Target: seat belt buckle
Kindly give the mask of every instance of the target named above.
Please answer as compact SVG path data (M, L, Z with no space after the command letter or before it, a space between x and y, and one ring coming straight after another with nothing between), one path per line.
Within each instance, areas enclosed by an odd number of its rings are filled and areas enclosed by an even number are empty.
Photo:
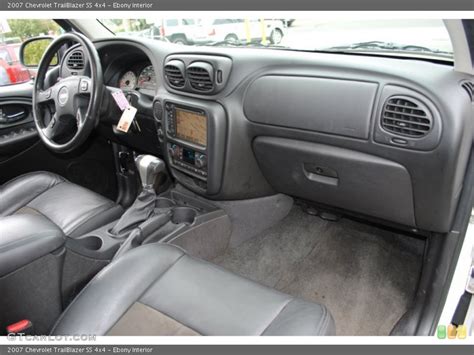
M29 320L25 319L23 320L22 320L7 326L6 328L7 332L7 334L12 334L31 335L33 332L33 323Z

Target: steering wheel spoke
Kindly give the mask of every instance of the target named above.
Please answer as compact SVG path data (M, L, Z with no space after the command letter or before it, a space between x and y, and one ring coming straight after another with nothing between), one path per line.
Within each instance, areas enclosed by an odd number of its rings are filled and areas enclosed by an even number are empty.
M82 129L80 128L85 124L86 114L87 108L84 107L79 105L76 110L76 114L75 114L77 126L78 129Z
M45 90L38 91L36 97L36 101L38 104L42 104L47 102L51 102L54 101L54 93L53 88L49 88Z
M44 128L42 130L43 133L48 139L53 140L57 137L59 131L59 127L60 123L55 113L55 115L53 115L48 125Z

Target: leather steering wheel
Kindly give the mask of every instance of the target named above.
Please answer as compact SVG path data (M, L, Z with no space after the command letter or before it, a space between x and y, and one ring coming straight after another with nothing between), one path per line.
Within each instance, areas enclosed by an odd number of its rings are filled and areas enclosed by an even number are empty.
M34 120L40 137L47 147L55 152L66 153L78 148L88 137L99 121L101 104L104 88L102 69L98 53L92 42L82 34L74 33L66 33L54 40L46 50L39 64L34 86L33 103L33 110ZM45 87L45 78L51 62L55 55L62 46L71 42L78 43L85 57L85 62L89 63L90 71L90 76L74 75L59 79L55 84L49 87Z

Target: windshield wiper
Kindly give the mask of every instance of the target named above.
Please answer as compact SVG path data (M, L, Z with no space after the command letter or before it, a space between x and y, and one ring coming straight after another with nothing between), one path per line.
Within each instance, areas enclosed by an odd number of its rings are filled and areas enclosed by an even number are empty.
M203 45L208 46L220 46L241 47L246 47L267 48L274 48L287 49L290 47L280 45L270 44L271 43L265 44L257 41L247 42L249 43L232 40L221 40L223 41L218 41L206 43Z
M324 49L326 51L334 52L357 51L384 51L406 52L421 53L441 55L443 56L452 57L452 52L444 51L438 49L434 49L418 45L412 44L398 44L389 42L377 41L368 41L366 42L360 42L342 46L337 46Z

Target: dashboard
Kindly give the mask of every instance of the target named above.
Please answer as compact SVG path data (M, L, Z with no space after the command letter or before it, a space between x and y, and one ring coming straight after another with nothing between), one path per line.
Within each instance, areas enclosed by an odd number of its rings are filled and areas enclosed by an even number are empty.
M102 127L109 130L112 139L135 150L158 155L165 159L175 180L190 190L211 200L243 200L272 195L278 192L349 211L407 228L428 231L445 232L449 229L459 198L473 139L473 115L472 92L467 92L474 79L467 74L455 72L450 65L418 60L407 60L383 57L274 50L253 48L182 47L175 44L145 39L115 38L96 41L107 85L125 92L138 110L137 127L124 134L114 130L121 113L111 106L101 118Z

